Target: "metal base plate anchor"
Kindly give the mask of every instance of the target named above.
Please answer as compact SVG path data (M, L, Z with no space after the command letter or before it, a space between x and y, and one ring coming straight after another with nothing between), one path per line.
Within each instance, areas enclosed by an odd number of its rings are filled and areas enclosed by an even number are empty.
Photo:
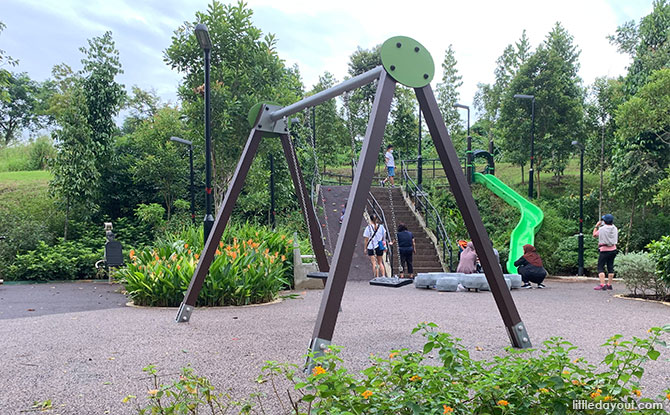
M518 322L514 327L508 328L508 332L512 345L516 348L524 349L533 348L527 332L525 326L522 322Z
M189 305L182 302L179 308L178 313L176 318L176 322L180 323L187 322L190 320L191 315L194 308L194 306Z

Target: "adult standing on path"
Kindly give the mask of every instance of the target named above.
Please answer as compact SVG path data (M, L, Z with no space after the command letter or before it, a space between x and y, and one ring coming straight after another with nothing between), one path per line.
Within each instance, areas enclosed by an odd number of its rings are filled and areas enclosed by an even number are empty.
M597 266L600 285L593 288L596 290L612 290L612 285L614 274L614 260L618 252L616 244L618 243L618 229L613 224L614 218L612 214L605 214L602 218L596 225L593 231L593 237L598 239L599 258ZM606 285L605 281L605 268L607 268L608 274L608 280Z
M526 243L523 247L524 254L513 264L518 268L518 272L521 276L524 283L521 288L532 288L531 283L532 282L537 284L537 288L545 288L543 282L548 272L544 269L542 261L534 246Z
M398 226L397 233L398 249L400 257L400 264L402 268L401 278L405 278L405 270L407 270L410 279L414 279L413 266L413 256L416 252L415 240L413 234L409 231L404 223L402 223Z
M385 156L385 163L387 171L388 177L384 179L381 183L383 187L387 181L390 180L391 186L394 187L395 165L393 153L393 146L388 144L387 149Z
M363 234L365 242L366 253L369 257L372 265L374 278L381 276L386 277L386 270L383 261L384 251L386 250L385 243L385 234L386 230L382 224L378 223L376 216L371 213L369 223L366 227Z

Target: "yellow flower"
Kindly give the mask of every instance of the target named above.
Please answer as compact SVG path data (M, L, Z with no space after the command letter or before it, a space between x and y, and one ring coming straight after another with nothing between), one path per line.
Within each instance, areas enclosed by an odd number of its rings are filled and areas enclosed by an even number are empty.
M639 397L640 395L641 397L641 391L638 389L634 389L633 388L632 393Z
M454 409L449 406L447 406L446 404L442 406L444 409L443 414L446 414L454 412Z
M157 396L155 395L159 392L158 391L157 389L151 389L153 390L149 390L148 393L151 396Z
M326 373L326 370L321 366L316 366L313 370L313 375L318 376L316 375L320 375Z
M502 406L506 406L510 403L508 401L504 400L499 400L497 403L498 405Z
M603 401L607 402L612 400L613 399L612 396L608 396L610 395L606 396L603 399Z
M573 382L572 383L575 385L579 385L582 383L579 380L575 379L571 381Z
M411 379L408 379L412 382L414 382L423 379L420 376L416 375L413 376L409 378Z
M537 390L540 392L543 393L549 393L549 390L546 388L541 388Z
M185 387L186 391L192 394L196 394L198 390L188 385L185 385Z
M369 390L365 390L361 395L366 399L373 395L373 392Z
M577 358L573 360L573 363L575 363L579 362L580 358Z
M562 373L562 374L567 375L571 374L570 373L568 370L564 370Z
M394 352L389 355L389 359L392 359L398 355L398 353L396 352Z

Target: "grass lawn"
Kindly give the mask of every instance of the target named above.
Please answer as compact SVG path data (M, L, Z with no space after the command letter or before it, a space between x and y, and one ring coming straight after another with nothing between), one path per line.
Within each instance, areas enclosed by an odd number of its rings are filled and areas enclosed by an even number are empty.
M51 173L47 171L18 171L16 172L4 172L0 173L0 214L5 213L14 213L21 212L23 217L28 217L43 218L47 215L52 215L55 209L53 201L48 194L48 184L51 177Z

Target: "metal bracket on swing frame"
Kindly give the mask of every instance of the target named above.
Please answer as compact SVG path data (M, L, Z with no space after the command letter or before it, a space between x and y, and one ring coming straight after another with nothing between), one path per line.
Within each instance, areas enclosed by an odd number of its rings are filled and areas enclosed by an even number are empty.
M263 106L258 123L256 127L258 130L271 133L286 134L288 131L288 124L285 116L278 119L272 120L272 114L284 107L278 105L270 104L263 104Z

